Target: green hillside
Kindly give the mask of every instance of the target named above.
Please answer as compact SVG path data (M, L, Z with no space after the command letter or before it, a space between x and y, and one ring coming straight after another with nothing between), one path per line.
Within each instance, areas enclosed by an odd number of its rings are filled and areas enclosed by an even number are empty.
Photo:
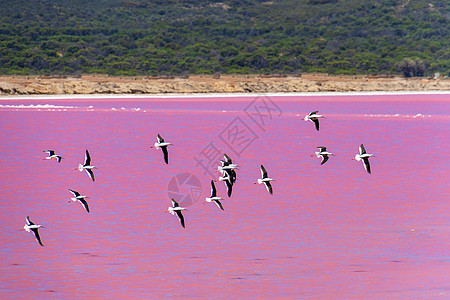
M174 0L32 0L3 0L0 12L0 74L63 74L104 73L116 75L182 75L204 73L286 73L325 72L335 74L400 74L399 63L414 62L423 63L414 75L431 74L435 72L448 73L450 69L450 0L278 0L269 1L248 0L196 1Z

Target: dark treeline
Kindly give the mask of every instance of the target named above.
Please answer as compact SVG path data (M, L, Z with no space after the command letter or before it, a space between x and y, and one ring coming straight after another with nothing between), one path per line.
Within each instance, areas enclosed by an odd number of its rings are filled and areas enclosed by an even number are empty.
M103 73L115 75L134 75L242 73L283 73L324 72L334 74L385 74L402 73L401 67L412 61L424 68L424 72L404 74L423 75L439 72L447 74L450 70L450 8L447 1L435 0L277 0L271 1L249 0L196 1L174 0L41 0L37 1L21 0L3 0L0 12L0 74L64 74Z

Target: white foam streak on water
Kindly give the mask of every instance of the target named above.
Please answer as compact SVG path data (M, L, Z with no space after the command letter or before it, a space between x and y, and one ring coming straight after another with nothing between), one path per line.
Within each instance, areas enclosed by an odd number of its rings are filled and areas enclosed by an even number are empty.
M0 104L0 109L3 108L9 108L28 109L45 109L45 108L49 109L53 108L58 109L66 109L70 108L73 109L78 107L70 106L64 106L48 104L40 104L32 105L34 104L26 105L22 104L18 105L4 105Z

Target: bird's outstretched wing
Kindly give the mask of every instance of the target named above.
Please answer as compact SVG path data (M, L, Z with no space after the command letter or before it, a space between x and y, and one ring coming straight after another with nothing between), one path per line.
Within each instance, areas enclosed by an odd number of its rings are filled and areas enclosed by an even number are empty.
M319 131L319 119L317 118L312 118L314 119L310 119L314 122L316 130Z
M167 165L168 163L168 151L167 146L162 146L161 148L164 155L164 160Z
M37 228L33 228L30 230L32 230L38 243L42 246L44 246L42 242Z
M69 189L68 189L74 196L75 197L80 196L80 193L76 191Z
M369 159L368 157L361 159L363 160L363 164L366 171L370 174L371 174L371 170L370 166Z
M88 150L86 148L85 157L85 161L84 166L89 166L91 164L91 160L90 155Z
M224 209L220 201L218 200L214 200L214 201L218 207L222 210L224 210Z
M86 200L84 199L79 199L79 200L88 213L90 213L88 204Z
M224 157L229 164L233 163L232 162L231 156L230 158L227 154L224 154Z
M180 222L183 228L185 228L185 224L184 217L181 211L178 210L176 211L178 218L179 216Z
M263 165L261 165L261 172L262 178L266 178L268 177L267 172Z
M217 194L215 185L213 180L211 180L211 198L216 197Z
M26 220L28 226L32 225L36 225L31 221L29 215L28 217L27 215Z
M160 135L159 133L157 136L158 143L163 143L164 141L164 140Z
M366 154L366 151L363 144L361 144L359 148L360 154L360 155L365 154Z
M92 169L85 169L88 175L92 180L93 181L95 181L94 173L93 173Z
M273 195L273 191L271 183L268 181L266 182L264 182L264 183L266 187L266 188L271 195Z
M225 181L227 188L227 193L228 197L231 197L233 184L232 184L230 180L232 179L229 178L226 180Z

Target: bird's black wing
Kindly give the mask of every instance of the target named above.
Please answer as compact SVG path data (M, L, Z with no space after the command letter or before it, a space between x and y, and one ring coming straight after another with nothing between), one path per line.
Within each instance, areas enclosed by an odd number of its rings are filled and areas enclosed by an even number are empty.
M228 163L231 164L232 162L231 156L230 158L227 154L224 154L224 156Z
M229 178L226 180L225 181L227 188L227 193L228 197L231 197L233 184L232 184L230 180L232 179Z
M76 191L69 189L68 189L75 197L80 196L80 193Z
M90 213L88 204L86 200L84 199L79 199L79 200L88 213Z
M366 171L370 174L371 174L371 170L369 160L367 156L366 158L361 159L363 160L364 167Z
M37 228L30 229L33 231L33 232L38 243L42 246L44 246L42 242Z
M213 180L211 180L211 198L214 197L216 197L217 194L215 185Z
M167 165L168 163L168 151L167 146L162 146L161 148L164 154L164 160Z
M94 173L93 173L92 169L85 169L89 177L94 181L95 181Z
M261 165L261 170L262 178L267 178L267 172L263 165Z
M363 144L361 144L359 149L360 151L361 156L362 154L366 154L366 151Z
M233 185L236 181L236 172L235 170L231 170L231 182Z
M329 156L327 155L321 155L322 157L321 165L325 164L329 158Z
M89 166L91 164L91 160L90 155L88 150L86 149L85 157L85 161L84 166Z
M268 191L271 195L273 195L273 191L270 181L268 181L264 182L264 183Z
M183 228L185 228L185 225L184 216L183 216L181 211L179 210L176 211L176 212L180 220L180 222Z
M224 210L224 209L220 201L218 200L214 200L214 201L218 207L222 210Z
M172 201L171 199L173 207L176 208L174 207L179 207L179 205L172 197Z
M164 140L160 135L160 134L157 135L158 143L163 143L164 141Z
M316 130L319 131L319 122L318 118L312 118L314 119L310 119L314 122Z

